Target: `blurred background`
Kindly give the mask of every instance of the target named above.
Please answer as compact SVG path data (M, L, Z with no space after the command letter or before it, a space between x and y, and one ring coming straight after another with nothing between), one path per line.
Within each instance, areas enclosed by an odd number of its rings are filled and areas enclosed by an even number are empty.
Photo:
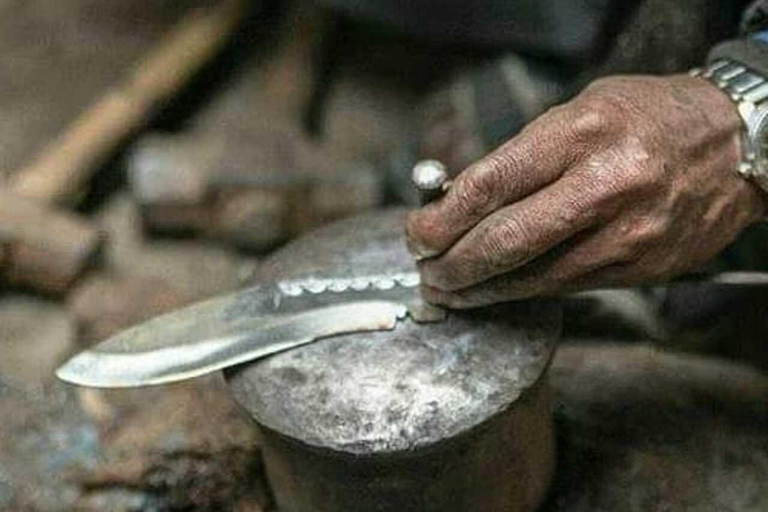
M453 174L507 138L550 105L567 98L591 77L615 71L673 72L700 63L711 43L733 34L738 8L725 2L669 2L654 0L605 34L613 43L596 54L559 53L533 46L528 53L510 54L500 42L461 33L449 42L411 25L399 25L372 10L347 8L355 2L316 2L305 0L0 0L0 511L60 511L270 510L270 496L261 471L253 424L233 405L219 376L162 388L115 392L71 388L55 382L52 371L70 355L133 324L178 307L238 288L270 251L315 226L376 207L413 203L407 175L417 158L440 158ZM662 337L641 299L619 293L608 301L631 317L627 331ZM582 301L575 307L580 319L595 306Z
M355 24L337 10L308 1L212 0L0 0L0 343L0 511L268 510L270 499L262 480L253 426L232 403L219 376L165 388L121 392L75 389L55 382L53 372L68 356L131 325L171 309L238 288L266 253L314 226L370 208L401 202L387 170L393 149L406 137L423 97L460 67L489 58L498 51L439 51L431 43L363 20Z

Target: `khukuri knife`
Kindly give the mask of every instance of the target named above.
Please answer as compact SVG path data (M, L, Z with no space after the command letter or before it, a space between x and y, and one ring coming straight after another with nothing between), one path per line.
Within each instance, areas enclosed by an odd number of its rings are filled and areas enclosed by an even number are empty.
M85 386L112 388L162 384L199 376L327 337L346 333L393 329L398 321L410 316L420 322L439 321L444 315L444 311L422 304L418 290L419 275L414 273L385 274L351 278L332 278L283 281L261 285L164 315L122 333L75 356L58 370L57 375L62 380Z

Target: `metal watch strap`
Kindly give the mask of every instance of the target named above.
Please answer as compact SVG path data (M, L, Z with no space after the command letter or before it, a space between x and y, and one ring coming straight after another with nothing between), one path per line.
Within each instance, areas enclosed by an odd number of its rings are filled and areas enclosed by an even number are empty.
M756 168L756 161L757 155L749 138L751 134L751 117L755 110L768 99L768 79L755 71L740 63L726 58L720 58L711 62L704 68L691 70L690 75L706 79L727 94L736 105L744 125L744 139L742 160L737 169L738 174L745 178L755 178L761 188L766 188L766 177L759 175Z
M726 59L718 59L711 63L706 68L692 70L691 75L707 79L729 95L734 102L747 101L754 104L758 104L768 98L768 79L743 65L737 62Z

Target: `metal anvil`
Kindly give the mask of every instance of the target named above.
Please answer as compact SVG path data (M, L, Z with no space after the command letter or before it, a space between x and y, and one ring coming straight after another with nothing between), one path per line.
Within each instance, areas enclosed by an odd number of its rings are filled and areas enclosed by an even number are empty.
M560 328L561 314L557 301L532 300L466 312L450 312L444 322L421 325L406 319L391 331L336 336L228 371L227 378L238 402L258 421L268 476L281 512L417 511L422 512L529 512L536 509L544 497L554 469L554 442L546 374ZM325 272L352 277L385 269L389 272L412 271L414 262L406 252L402 230L404 210L370 214L333 224L289 244L264 263L256 279L305 279Z

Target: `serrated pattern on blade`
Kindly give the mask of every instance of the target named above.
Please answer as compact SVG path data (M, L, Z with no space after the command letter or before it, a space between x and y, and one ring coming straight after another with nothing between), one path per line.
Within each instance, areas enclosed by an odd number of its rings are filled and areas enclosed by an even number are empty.
M286 296L295 297L307 294L315 295L323 293L342 293L352 291L381 290L389 290L396 287L413 288L420 284L420 275L416 272L409 273L383 274L351 278L312 278L297 280L284 281L277 283L279 290Z

